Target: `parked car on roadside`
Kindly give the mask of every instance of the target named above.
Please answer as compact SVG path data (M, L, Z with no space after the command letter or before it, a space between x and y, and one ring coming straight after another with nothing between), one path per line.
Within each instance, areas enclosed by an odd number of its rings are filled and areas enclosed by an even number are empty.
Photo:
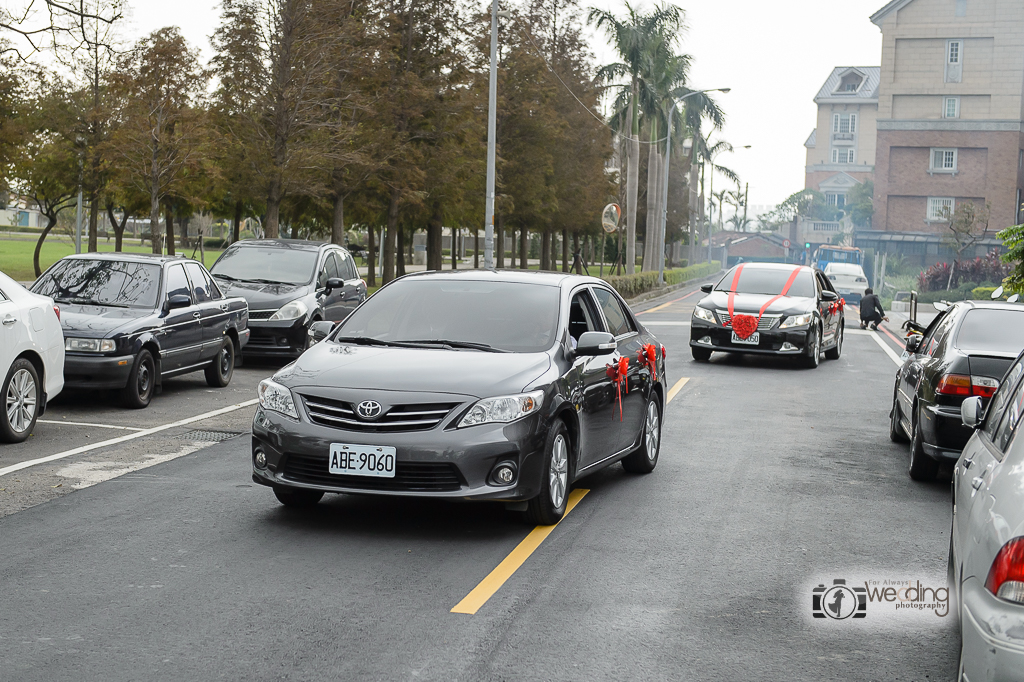
M830 281L836 292L850 303L859 304L868 286L868 281L861 265L850 263L828 263L824 269L824 274Z
M203 369L209 386L224 387L230 382L238 352L249 340L245 299L225 297L202 264L182 257L122 253L110 254L90 253L63 258L43 273L31 290L53 298L61 307L61 322L64 330L66 355L64 379L67 388L96 389L119 389L122 401L128 408L146 408L163 379Z
M359 276L354 260L348 251L336 245L307 241L281 239L273 240L244 240L233 244L219 257L210 270L225 294L244 298L249 304L249 325L252 332L251 341L244 351L244 355L294 359L308 347L308 328L315 321L342 321L366 298L366 284Z
M45 412L47 402L60 393L64 384L64 342L59 318L60 312L52 299L32 293L4 273L0 273L0 389L0 442L14 443L24 441L32 432L38 417Z
M973 432L953 470L953 511L948 566L951 607L958 609L962 643L958 680L1024 680L1024 435L1018 439L1024 407L1024 358L1017 356L986 409L981 397L966 397L961 406L962 425Z
M478 271L411 274L386 285L336 328L326 321L313 324L316 345L258 387L260 404L253 421L252 479L272 488L283 505L315 505L326 492L503 501L525 510L533 523L554 524L564 515L573 481L620 461L628 472L650 473L658 462L666 381L663 348L605 281L568 274Z
M962 424L960 409L965 398L975 396L987 400L997 391L1000 379L1024 345L1024 304L980 301L961 301L942 309L921 335L908 336L904 363L897 370L890 416L890 439L895 442L910 442L910 478L922 481L934 480L941 462L955 463L973 432Z
M700 288L707 295L697 303L690 324L692 357L698 361L707 361L713 352L768 354L798 358L806 367L817 368L823 350L827 359L838 359L842 353L845 319L843 306L838 295L821 272L805 266L768 263L742 263L730 269L716 285L706 284ZM748 328L741 328L742 317Z

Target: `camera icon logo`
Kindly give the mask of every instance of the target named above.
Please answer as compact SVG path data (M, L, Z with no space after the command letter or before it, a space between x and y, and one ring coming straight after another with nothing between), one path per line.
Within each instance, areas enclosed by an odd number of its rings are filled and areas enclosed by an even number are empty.
M867 592L865 587L847 587L845 579L834 579L831 586L820 584L813 589L812 604L812 614L814 618L827 618L835 620L844 620L850 618L866 618Z

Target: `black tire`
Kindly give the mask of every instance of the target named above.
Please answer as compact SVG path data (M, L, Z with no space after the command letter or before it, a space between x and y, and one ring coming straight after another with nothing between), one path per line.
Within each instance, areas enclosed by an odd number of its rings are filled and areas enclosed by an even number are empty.
M542 468L540 492L536 497L528 501L526 516L531 523L539 525L553 525L559 522L566 511L571 482L572 447L565 424L560 420L556 420L549 432L545 445Z
M651 400L648 402L646 416L644 421L642 438L640 446L632 453L622 460L623 467L628 473L645 474L652 473L657 464L660 452L662 420L660 403L656 395L652 395Z
M281 504L287 507L300 509L313 507L321 500L324 495L323 491L310 490L279 486L274 486L273 488L275 495Z
M813 343L808 345L806 355L802 358L803 364L806 368L813 369L817 368L820 364L821 344L821 327L815 326L813 339Z
M844 340L844 325L839 325L836 332L836 341L834 347L825 351L825 358L829 360L837 360L841 357L843 340Z
M43 390L36 367L26 358L18 358L11 366L0 389L0 441L7 443L17 443L25 441L31 434L35 426L42 400Z
M889 437L892 442L897 443L907 443L909 440L905 432L901 423L902 418L898 401L894 394L892 409L890 413L890 422Z
M120 392L122 402L124 406L133 409L143 409L149 405L154 392L156 380L156 366L152 355L149 350L143 349L135 357L127 384Z
M204 370L206 380L209 386L217 388L223 388L229 385L233 372L235 362L236 352L233 341L228 337L216 356Z
M924 452L923 443L919 421L915 415L912 421L912 431L910 447L910 457L909 474L912 480L923 482L933 481L936 477L939 467L939 463Z
M708 362L713 352L709 349L695 347L691 347L691 353L694 360L698 362Z

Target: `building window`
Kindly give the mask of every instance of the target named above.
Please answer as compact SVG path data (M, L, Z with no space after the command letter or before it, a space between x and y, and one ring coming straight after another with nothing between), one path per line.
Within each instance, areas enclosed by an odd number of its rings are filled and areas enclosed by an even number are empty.
M962 41L958 40L952 40L947 43L948 48L947 51L947 63L951 65L960 63L961 57Z
M855 113L841 114L833 114L833 133L851 134L856 133L856 120L857 116Z
M850 148L832 148L832 163L839 164L854 164L854 149Z
M828 205L841 208L845 206L846 196L844 193L825 193L826 202Z
M943 221L947 219L949 214L953 211L954 205L954 198L949 198L929 197L927 205L927 220L932 221Z
M930 172L947 173L955 173L957 170L957 149L937 149L933 148L931 151L931 159Z
M943 114L944 118L959 118L960 112L960 97L946 97L944 100L944 107Z

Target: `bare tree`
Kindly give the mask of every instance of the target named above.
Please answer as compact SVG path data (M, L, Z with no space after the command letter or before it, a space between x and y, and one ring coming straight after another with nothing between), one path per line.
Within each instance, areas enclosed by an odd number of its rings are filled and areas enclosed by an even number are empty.
M29 61L36 53L48 50L61 50L73 57L81 50L91 50L109 45L105 40L107 32L97 27L101 25L110 26L124 17L125 1L121 0L23 0L0 7L0 39L9 38L0 44L0 54L13 54L19 61Z
M943 208L942 215L946 221L949 232L946 236L944 241L955 253L955 258L950 268L950 272L947 284L947 291L951 288L953 275L964 251L975 246L982 239L986 236L988 228L990 209L988 204L980 208L972 201L958 202L953 209Z

